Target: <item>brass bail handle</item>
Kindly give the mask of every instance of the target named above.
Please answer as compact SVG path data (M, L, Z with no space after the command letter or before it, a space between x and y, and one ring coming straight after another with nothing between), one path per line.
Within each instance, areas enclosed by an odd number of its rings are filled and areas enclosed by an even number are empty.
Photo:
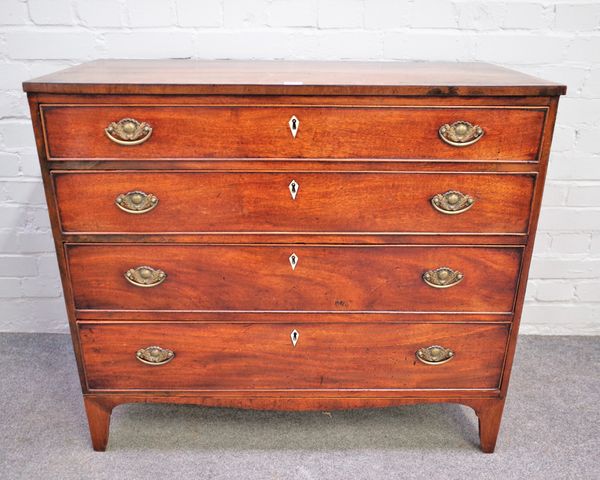
M423 281L430 287L441 289L453 287L460 283L464 278L463 273L448 267L441 267L436 269L426 271L422 276Z
M440 365L448 362L454 358L455 354L451 349L438 345L432 345L432 346L421 348L416 351L416 358L423 363L429 365Z
M475 125L463 120L459 120L451 124L445 124L440 127L438 132L441 139L448 144L455 147L464 147L472 145L480 140L484 136L484 131L482 127Z
M148 266L140 266L138 267L129 269L124 275L126 280L131 284L137 287L149 288L157 286L164 282L168 275L164 271Z
M464 194L456 190L451 190L444 193L437 194L431 198L431 204L438 212L449 215L454 215L466 212L474 205L475 199L469 195Z
M115 122L110 123L106 129L105 127L105 133L110 140L120 145L127 146L139 145L147 141L152 134L153 129L148 123L139 121L132 118L125 118Z
M142 191L132 191L116 196L115 203L117 207L125 212L132 214L144 214L154 209L158 204L158 197L153 194L148 194Z
M158 366L163 365L171 361L175 357L175 353L172 350L163 348L159 346L153 345L139 350L136 352L136 356L137 360L145 364L154 366Z

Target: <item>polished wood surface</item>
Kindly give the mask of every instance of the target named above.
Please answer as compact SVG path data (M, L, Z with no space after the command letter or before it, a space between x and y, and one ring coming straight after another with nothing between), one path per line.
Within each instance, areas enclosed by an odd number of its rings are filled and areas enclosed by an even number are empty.
M302 324L301 320L293 324L153 324L149 326L124 324L95 326L87 324L80 327L84 361L90 390L123 389L157 390L222 389L248 390L273 389L440 389L498 388L509 328L505 325L385 324L375 328L370 324ZM415 358L417 349L440 344L456 353L453 359L441 365L426 365ZM165 365L145 365L135 358L138 349L156 345L175 351L174 359ZM289 336L294 329L300 334L294 347Z
M546 110L542 108L511 108L500 111L496 108L432 108L346 106L341 107L303 106L89 106L53 106L42 107L49 154L51 159L86 158L153 159L176 158L380 158L506 160L534 161L537 157ZM104 131L108 125L125 118L131 118L150 124L153 130L149 139L140 145L120 145L110 140ZM458 147L447 144L438 136L440 127L461 120L484 128L484 136L473 145ZM293 137L288 123L294 115L299 121L297 136Z
M93 448L97 451L105 451L108 441L111 414L114 406L113 403L104 399L94 399L84 396L84 404L90 428L90 432Z
M212 311L377 311L484 312L506 313L512 311L522 251L520 247L384 246L264 246L116 244L92 245L67 245L67 254L76 308L98 310L189 310ZM124 276L128 269L145 266L165 271L167 279L158 286L147 288L131 285ZM422 278L425 271L447 266L462 273L465 279L450 288L434 288L426 284ZM289 258L293 253L299 258L296 268L292 269Z
M486 402L474 407L474 409L478 417L478 421L480 441L481 448L484 453L493 453L495 449L497 439L499 432L505 401L504 399L495 399L491 401Z
M461 96L496 95L500 96L537 95L564 95L566 88L561 85L497 66L483 63L419 62L363 62L251 61L147 60L97 60L23 83L24 90L29 92L127 94L154 94L158 93L181 94L276 94L303 95L317 93L331 95L359 95L370 94L393 95Z
M122 403L145 402L187 403L210 406L295 410L381 407L419 403L450 402L471 406L479 416L481 450L494 451L511 372L558 103L565 87L507 70L482 64L126 61L98 61L25 83L63 284L68 315L94 450L106 449L111 410ZM136 114L156 128L146 142L137 146L113 144L103 131L109 123ZM165 367L144 366L132 356L139 340L174 341L180 354ZM478 142L466 147L450 147L438 137L439 122L450 123L459 119L479 124L486 132ZM415 341L446 341L462 352L445 365L421 365L414 356ZM117 209L115 196L136 189L159 195L159 205L149 213L134 216ZM449 216L433 210L431 196L453 189L476 198L469 212ZM122 270L151 263L168 271L168 278L156 288L137 288L126 281ZM448 289L431 289L420 280L425 269L443 266L465 270L462 282ZM183 362L195 375L159 373ZM296 139L287 124L292 111L301 121ZM291 199L287 187L292 178L301 185L296 201ZM292 347L288 329L302 327L298 346ZM287 376L286 364L304 373L300 378ZM300 258L293 272L288 260L292 249ZM352 387L322 387L326 383ZM222 373L213 377L207 367Z
M384 232L412 233L526 233L535 180L534 175L497 174L437 173L315 173L303 171L284 173L215 172L197 173L177 171L142 173L136 171L75 173L54 171L54 179L62 230L66 232L116 233L199 232L339 233ZM142 191L156 196L159 201L153 210L143 214L131 214L123 211L115 205L116 196L132 191ZM450 190L457 190L474 198L473 207L462 213L449 215L440 212L432 206L431 199ZM296 182L298 191L294 201L288 187L292 181Z

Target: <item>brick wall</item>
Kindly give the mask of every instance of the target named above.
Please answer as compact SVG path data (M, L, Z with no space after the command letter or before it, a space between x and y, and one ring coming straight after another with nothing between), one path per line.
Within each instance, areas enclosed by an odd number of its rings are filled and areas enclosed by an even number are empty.
M556 133L523 324L525 333L560 334L600 334L600 3L596 1L541 1L341 0L2 0L0 7L0 331L68 331L25 96L21 92L21 81L94 58L206 58L410 60L490 61L567 84L570 92L561 102Z

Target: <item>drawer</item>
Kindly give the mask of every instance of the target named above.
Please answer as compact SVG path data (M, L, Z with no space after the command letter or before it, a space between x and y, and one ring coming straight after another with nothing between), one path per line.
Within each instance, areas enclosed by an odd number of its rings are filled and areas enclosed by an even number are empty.
M493 389L499 385L509 327L505 324L480 325L466 324L247 324L176 324L125 324L83 324L79 326L80 338L88 388L93 389L189 390L330 389ZM420 349L422 359L434 363L424 363L416 357ZM144 350L148 347L160 347L154 351ZM443 347L435 352L430 346ZM138 353L148 364L138 360ZM295 331L296 344L291 343Z
M534 175L518 174L433 173L309 173L305 172L287 173L225 172L215 173L122 171L118 173L94 172L53 172L61 226L64 232L116 233L197 232L340 233L372 232L377 233L393 232L506 233L527 233L535 179Z
M294 106L200 106L169 105L161 106L43 105L42 112L49 159L130 159L219 158L374 158L537 161L546 111L545 107L430 107ZM483 135L476 134L476 127L481 127ZM439 129L449 125L441 136ZM120 121L133 118L137 123ZM443 136L456 145L446 143ZM293 119L297 128L292 132Z
M520 247L408 246L313 246L142 244L68 244L67 257L76 309L86 310L270 311L353 312L374 311L474 312L505 313L512 311L522 251ZM428 273L428 284L423 277Z

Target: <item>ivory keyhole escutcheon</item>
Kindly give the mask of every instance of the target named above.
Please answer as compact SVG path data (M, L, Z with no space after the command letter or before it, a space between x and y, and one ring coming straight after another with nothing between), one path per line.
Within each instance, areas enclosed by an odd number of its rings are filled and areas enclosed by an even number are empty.
M295 200L299 190L299 184L294 180L292 180L288 186L292 199Z
M295 329L291 332L290 336L293 347L295 347L299 339L299 332Z
M298 256L294 253L292 253L289 258L289 261L293 271L296 267L299 259L298 260Z
M295 115L293 115L288 122L291 133L294 139L295 138L296 138L299 128L300 121L299 121Z

